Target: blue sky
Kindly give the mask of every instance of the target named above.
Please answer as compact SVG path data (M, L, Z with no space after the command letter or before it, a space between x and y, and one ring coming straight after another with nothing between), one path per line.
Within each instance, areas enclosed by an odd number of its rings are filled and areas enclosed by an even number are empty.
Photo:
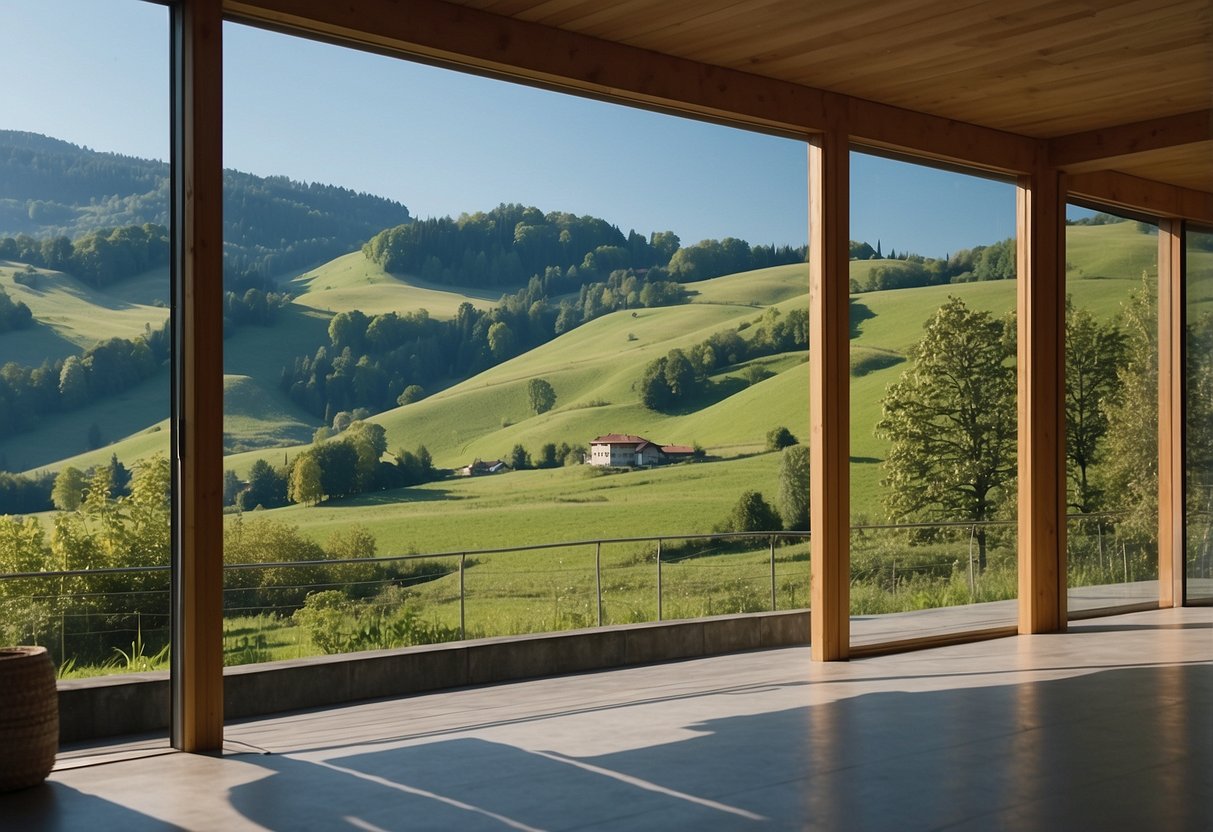
M800 142L485 79L228 24L225 29L225 165L243 170L335 184L398 199L417 217L486 210L505 200L600 216L628 231L673 230L687 243L708 237L738 236L754 243L803 244L807 237L807 153ZM0 128L36 131L101 150L160 159L167 158L167 9L137 0L1 0L8 39L0 55L0 77L6 78ZM1015 193L1011 185L857 154L853 160L852 238L934 256L1013 235Z

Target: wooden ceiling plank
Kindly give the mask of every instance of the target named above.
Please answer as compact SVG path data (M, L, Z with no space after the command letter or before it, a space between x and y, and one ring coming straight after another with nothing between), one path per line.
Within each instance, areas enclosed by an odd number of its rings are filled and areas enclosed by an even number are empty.
M1066 176L1065 181L1071 194L1111 206L1135 210L1162 217L1184 218L1204 224L1213 224L1213 193L1182 188L1121 173L1116 171L1107 170Z
M1029 138L868 101L856 101L819 89L770 79L494 15L436 0L345 0L337 5L323 0L225 0L226 13L239 20L446 63L519 80L751 126L806 136L825 128L830 112L845 111L857 122L853 133L864 141L937 159L1008 173L1028 170L1039 143Z
M1116 161L1149 151L1207 141L1213 138L1213 110L1206 109L1200 111L1057 137L1049 141L1050 161L1052 165L1073 173L1118 167Z

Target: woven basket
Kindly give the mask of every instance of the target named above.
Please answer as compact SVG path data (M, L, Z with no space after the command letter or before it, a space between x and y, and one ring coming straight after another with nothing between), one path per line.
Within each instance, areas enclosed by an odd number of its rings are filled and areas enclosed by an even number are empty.
M33 786L43 782L53 767L59 739L58 697L54 666L45 647L12 647L0 649L0 792Z

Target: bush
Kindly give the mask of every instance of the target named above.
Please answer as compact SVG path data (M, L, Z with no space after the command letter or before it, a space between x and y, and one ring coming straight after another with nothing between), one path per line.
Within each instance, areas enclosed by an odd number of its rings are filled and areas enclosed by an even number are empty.
M766 436L766 447L768 451L778 451L790 446L798 444L798 439L791 433L789 429L783 426L779 426L768 432Z

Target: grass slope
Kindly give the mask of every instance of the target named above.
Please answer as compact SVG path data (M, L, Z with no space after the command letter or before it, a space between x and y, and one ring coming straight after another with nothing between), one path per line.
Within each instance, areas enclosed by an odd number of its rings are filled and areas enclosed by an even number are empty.
M295 296L295 304L334 314L358 308L369 316L394 311L399 312L425 309L435 318L453 317L461 303L468 302L483 310L495 305L505 291L512 291L515 287L495 290L445 287L429 284L418 279L404 279L385 272L381 266L370 261L360 252L354 252L335 259L292 280L284 287Z

